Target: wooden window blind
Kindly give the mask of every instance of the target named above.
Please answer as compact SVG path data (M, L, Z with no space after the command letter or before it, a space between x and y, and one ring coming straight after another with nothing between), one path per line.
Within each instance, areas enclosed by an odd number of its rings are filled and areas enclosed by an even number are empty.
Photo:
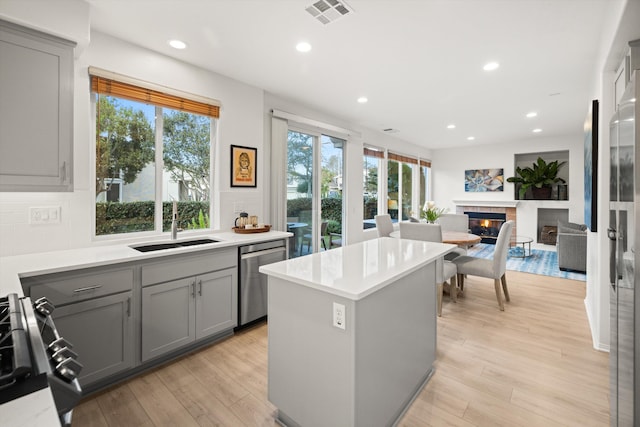
M215 104L192 99L158 90L139 86L130 83L112 79L107 77L92 74L92 70L90 68L91 80L91 90L99 94L113 96L146 103L154 105L215 118L219 118L220 112L220 106Z
M389 151L388 158L391 160L393 160L406 163L414 164L418 164L418 160L415 158L410 157L390 152Z
M384 158L384 151L376 150L371 148L365 147L364 148L364 155L366 156L378 158Z
M429 161L424 160L420 159L419 163L421 167L422 166L427 167L431 167L431 162Z

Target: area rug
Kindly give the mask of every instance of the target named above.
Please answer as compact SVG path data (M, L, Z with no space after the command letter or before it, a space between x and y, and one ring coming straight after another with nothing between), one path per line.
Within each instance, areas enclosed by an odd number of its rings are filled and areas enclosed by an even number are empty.
M512 256L508 256L507 261L507 269L517 271L576 280L586 281L586 274L572 271L561 271L558 266L557 253L554 251L539 250L533 249L530 256L524 258ZM468 249L468 255L485 258L492 258L493 252L495 247L494 245L479 243Z

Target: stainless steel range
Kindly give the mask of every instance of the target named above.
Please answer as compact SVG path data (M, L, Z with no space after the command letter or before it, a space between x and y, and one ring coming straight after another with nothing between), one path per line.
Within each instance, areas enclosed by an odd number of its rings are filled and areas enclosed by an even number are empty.
M55 307L45 298L41 298L34 302L28 297L20 298L16 293L0 298L0 404L13 400L47 387L51 390L62 425L71 425L71 411L81 398L81 388L76 378L83 367L77 360L77 354L72 350L73 346L58 334L50 315Z

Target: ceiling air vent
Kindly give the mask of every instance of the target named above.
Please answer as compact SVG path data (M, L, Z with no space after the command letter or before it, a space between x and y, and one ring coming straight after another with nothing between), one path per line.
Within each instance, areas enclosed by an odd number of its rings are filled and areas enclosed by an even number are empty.
M354 11L344 1L332 0L319 0L306 8L306 11L310 13L315 18L324 25L328 24Z

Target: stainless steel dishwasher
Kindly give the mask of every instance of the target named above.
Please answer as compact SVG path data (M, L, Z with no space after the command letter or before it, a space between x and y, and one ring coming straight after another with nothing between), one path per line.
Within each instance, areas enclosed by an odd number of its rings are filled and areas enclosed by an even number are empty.
M242 246L239 247L238 313L238 328L259 319L264 318L267 314L267 276L258 271L260 266L284 260L287 258L286 253L286 244L284 240L272 241Z

